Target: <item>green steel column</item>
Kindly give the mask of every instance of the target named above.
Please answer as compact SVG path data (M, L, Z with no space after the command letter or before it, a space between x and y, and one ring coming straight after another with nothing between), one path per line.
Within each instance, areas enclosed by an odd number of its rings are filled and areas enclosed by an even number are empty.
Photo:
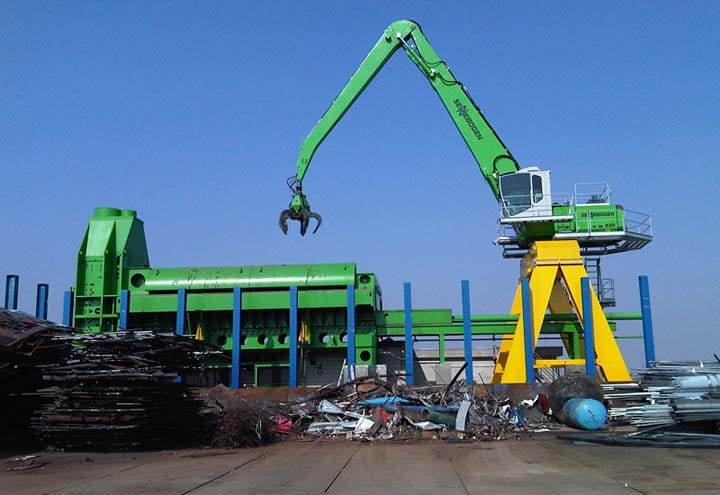
M578 359L583 357L584 353L581 346L580 339L580 334L576 332L572 334L571 343L572 341L572 352L570 356L571 359Z
M439 362L442 364L446 363L445 362L445 337L444 333L439 335L438 334L439 354Z

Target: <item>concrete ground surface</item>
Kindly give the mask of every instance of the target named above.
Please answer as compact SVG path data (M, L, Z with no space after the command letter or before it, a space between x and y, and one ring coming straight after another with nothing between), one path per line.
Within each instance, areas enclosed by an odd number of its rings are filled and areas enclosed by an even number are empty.
M485 494L651 494L658 493L699 494L720 493L720 452L713 450L597 446L558 441L552 433L528 439L468 444L453 444L433 441L369 443L341 440L307 442L290 441L262 448L237 450L186 450L132 453L80 453L40 452L34 463L47 463L40 468L9 472L23 463L9 462L10 456L0 460L0 494L99 494L103 495L182 494L202 495L209 494Z

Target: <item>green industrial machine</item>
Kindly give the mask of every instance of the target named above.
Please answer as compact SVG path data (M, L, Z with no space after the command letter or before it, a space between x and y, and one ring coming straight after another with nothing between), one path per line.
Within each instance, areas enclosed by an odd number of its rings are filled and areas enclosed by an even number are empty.
M76 284L72 294L71 324L87 332L105 332L136 328L175 332L220 346L232 356L232 362L217 362L217 369L232 369L231 378L218 377L234 384L320 384L336 380L344 361L351 365L372 366L387 363L387 356L404 355L406 376L412 375L413 340L428 338L437 344L439 364L446 362L446 341L464 339L465 361L472 358L472 339L494 339L506 349L523 335L524 312L513 309L512 314L455 316L450 309L412 309L407 288L404 310L383 309L381 287L374 273L358 272L355 263L187 268L155 268L150 265L143 224L134 211L99 207L90 221L78 257ZM643 216L633 223L628 211L610 202L608 186L588 193L583 185L567 196L551 195L550 172L533 167L521 168L463 87L432 48L417 24L410 21L397 21L389 27L303 143L297 165L297 174L287 181L293 193L289 208L280 214L280 227L287 234L287 220L300 221L300 231L304 236L314 219L316 232L323 219L310 208L302 184L315 151L383 66L400 47L431 83L463 137L500 206L501 222L509 231L498 239L508 258L536 252L541 243L544 251L557 252L547 241L577 253L568 259L552 261L570 274L563 281L545 277L544 286L553 292L552 310L533 328L534 336L560 339L570 362L584 362L583 332L577 300L560 304L557 296L566 296L565 289L587 275L579 255L595 255L639 249L652 240L649 217ZM616 328L615 320L640 319L640 313L603 314L599 302L592 315L609 332ZM463 284L463 313L469 315L469 296ZM537 259L530 257L525 270L531 272ZM508 368L516 375L523 374L520 365ZM397 343L404 340L405 347L399 351ZM545 359L538 353L536 364Z
M603 184L591 191L576 186L574 194L555 194L551 192L550 172L534 167L521 167L487 120L465 88L431 46L418 24L407 20L399 20L388 27L348 82L320 119L302 144L297 162L296 174L287 181L293 193L289 208L280 213L280 227L287 234L287 219L300 221L300 234L305 235L311 219L318 220L316 231L322 219L312 210L302 187L312 159L320 145L395 52L401 48L433 87L470 150L483 176L500 205L500 221L503 231L497 242L504 247L505 257L522 257L535 240L576 240L583 255L600 255L643 248L652 238L650 216L630 211L610 202L610 188Z
M90 220L79 251L71 324L86 332L106 332L137 328L169 332L180 329L183 334L217 345L230 352L237 343L232 340L233 289L242 288L242 323L240 348L242 352L242 384L284 384L288 382L290 342L290 287L298 287L298 342L300 383L334 381L348 350L348 286L352 291L355 326L355 364L375 366L395 338L405 337L405 311L383 309L382 290L374 273L358 272L355 263L184 268L154 268L150 266L143 224L134 211L98 207ZM446 340L458 340L463 334L463 319L448 309L412 309L413 339L434 339L439 347L439 362L445 363ZM476 338L492 338L512 334L519 315L472 315L472 335ZM555 315L543 324L543 332L551 336L563 336L571 344L571 358L581 354L581 327L575 315ZM637 313L615 313L613 319L639 319ZM228 363L217 363L219 368L231 368Z

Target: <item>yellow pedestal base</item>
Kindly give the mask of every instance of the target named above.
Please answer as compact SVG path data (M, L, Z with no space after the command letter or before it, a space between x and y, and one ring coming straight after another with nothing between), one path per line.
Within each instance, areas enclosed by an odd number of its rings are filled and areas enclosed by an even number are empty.
M537 346L543 321L547 313L575 313L582 323L581 279L587 275L577 241L539 241L533 244L521 263L521 278L528 277L532 295L533 349ZM591 287L593 325L597 368L601 371L598 375L603 381L620 382L631 380L628 370L594 290ZM526 378L525 366L524 333L520 284L518 284L510 313L520 315L514 334L503 339L493 375L492 383L524 383ZM550 360L535 360L535 367L554 367L572 361L572 364L584 364L584 359L573 359L563 363ZM566 349L569 344L565 341Z

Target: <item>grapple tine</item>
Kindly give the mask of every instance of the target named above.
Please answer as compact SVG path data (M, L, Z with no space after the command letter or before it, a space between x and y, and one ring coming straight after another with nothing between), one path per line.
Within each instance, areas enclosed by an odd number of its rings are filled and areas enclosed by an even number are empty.
M280 213L279 222L279 226L284 234L287 235L288 228L287 221L291 216L289 210L284 210Z
M303 208L300 213L300 218L299 220L301 224L300 233L302 237L306 234L309 224L310 215L311 215L310 211L305 208Z
M310 218L312 218L316 220L317 224L315 228L312 233L315 234L318 230L320 227L322 223L322 219L321 215L315 212L310 212L309 217Z

